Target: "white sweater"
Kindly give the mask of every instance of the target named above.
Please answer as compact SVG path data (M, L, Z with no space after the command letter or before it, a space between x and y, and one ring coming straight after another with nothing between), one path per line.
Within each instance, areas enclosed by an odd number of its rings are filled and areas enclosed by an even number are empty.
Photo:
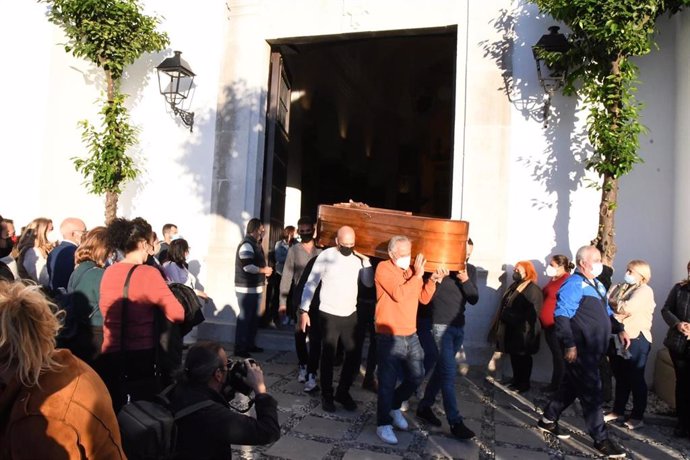
M315 291L321 281L320 302L320 311L329 314L346 318L356 311L358 287L358 278L367 287L373 287L373 270L368 259L364 260L354 255L344 256L338 251L337 246L325 250L317 257L304 288L300 306L301 310L308 311Z

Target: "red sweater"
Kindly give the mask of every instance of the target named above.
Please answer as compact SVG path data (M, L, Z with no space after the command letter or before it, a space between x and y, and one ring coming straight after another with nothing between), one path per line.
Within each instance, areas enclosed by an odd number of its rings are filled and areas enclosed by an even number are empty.
M410 269L403 271L391 260L379 262L375 274L375 283L377 295L377 302L375 314L376 333L401 336L407 336L416 333L417 308L419 303L425 305L429 303L436 289L436 283L430 279L425 283L418 277L413 275L413 271Z
M156 268L145 265L139 265L131 277L128 294L129 301L127 314L128 318L126 332L126 350L145 350L154 348L154 309L161 309L167 319L173 322L181 322L184 318L184 309L169 289L160 272ZM104 272L100 287L100 296L99 307L104 319L102 352L105 353L120 351L120 339L122 307L122 295L126 276L133 265L129 263L119 262L107 268Z
M547 328L552 327L555 323L554 316L557 298L557 294L561 286L570 275L571 274L565 273L564 275L557 279L549 281L543 288L543 306L540 313L539 319L543 328Z

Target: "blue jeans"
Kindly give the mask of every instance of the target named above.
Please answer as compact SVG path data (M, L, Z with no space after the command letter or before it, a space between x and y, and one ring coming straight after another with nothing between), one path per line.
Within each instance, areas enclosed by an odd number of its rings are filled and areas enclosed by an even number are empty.
M390 415L391 410L400 408L402 402L410 398L424 378L423 360L425 355L416 334L405 336L395 336L387 334L377 334L378 385L377 416L377 426L392 425L392 419ZM402 369L403 381L396 387L397 381Z
M464 337L464 328L442 324L434 324L432 330L434 339L439 351L439 356L425 390L424 396L420 403L418 408L428 408L434 404L437 394L441 390L444 407L448 422L451 426L462 421L458 408L455 390L455 384L457 372L457 364L455 358L456 353L461 349Z
M239 314L236 322L235 351L241 351L245 352L254 346L258 327L258 312L261 293L236 293L239 305Z
M613 410L616 414L623 415L629 397L632 392L633 404L631 418L638 420L642 419L646 409L648 388L644 377L646 364L651 345L641 333L637 338L632 339L629 351L631 355L629 359L624 359L617 355L612 359L611 366L616 381L615 386L615 396Z

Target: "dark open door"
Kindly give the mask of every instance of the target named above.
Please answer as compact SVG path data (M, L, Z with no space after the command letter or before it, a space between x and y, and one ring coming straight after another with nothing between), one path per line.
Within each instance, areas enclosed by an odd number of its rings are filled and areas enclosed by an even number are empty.
M266 146L264 166L262 209L262 220L266 229L266 236L263 243L266 255L273 249L275 243L280 237L284 224L284 213L286 197L287 173L287 157L288 153L291 89L290 79L282 57L279 51L273 50L271 54L268 103L266 125Z

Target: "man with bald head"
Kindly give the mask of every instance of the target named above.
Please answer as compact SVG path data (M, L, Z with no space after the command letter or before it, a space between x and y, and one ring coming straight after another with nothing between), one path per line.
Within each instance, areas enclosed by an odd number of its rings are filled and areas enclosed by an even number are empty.
M60 232L62 236L62 241L54 250L49 253L47 261L47 267L50 279L50 287L54 292L59 288L66 289L70 277L74 269L75 264L74 259L75 252L87 230L85 224L81 219L75 218L67 218L60 224Z
M322 338L321 369L322 409L327 412L335 412L335 402L342 404L346 410L353 411L358 407L349 392L359 366L360 360L356 345L357 314L356 310L359 279L365 287L373 287L373 270L367 257L355 251L355 231L350 227L344 226L339 229L335 240L336 246L324 250L316 259L304 288L300 305L300 327L304 332L310 324L309 309L316 289L321 282L319 321ZM333 371L336 349L340 339L345 352L345 358L342 368L337 391L333 392Z

